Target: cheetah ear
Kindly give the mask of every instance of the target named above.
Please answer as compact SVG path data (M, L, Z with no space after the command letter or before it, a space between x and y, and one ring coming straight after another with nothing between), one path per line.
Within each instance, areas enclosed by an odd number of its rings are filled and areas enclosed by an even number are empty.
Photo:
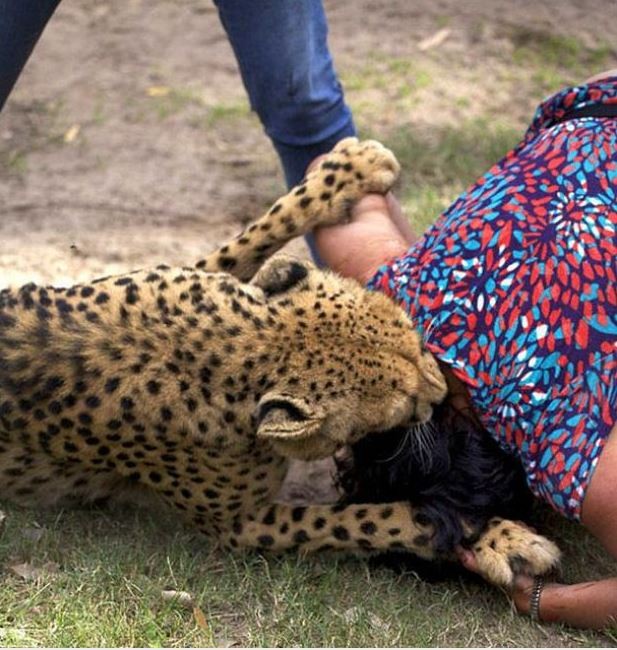
M250 282L262 289L267 297L287 292L291 290L298 290L306 286L306 280L312 265L283 256L278 256L265 263Z
M320 432L324 419L324 415L321 410L317 411L309 406L304 400L285 395L269 393L260 400L257 415L257 437L284 440L302 440Z

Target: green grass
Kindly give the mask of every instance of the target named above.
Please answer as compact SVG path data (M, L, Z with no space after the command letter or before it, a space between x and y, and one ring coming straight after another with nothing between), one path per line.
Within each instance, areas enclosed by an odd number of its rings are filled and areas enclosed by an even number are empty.
M0 564L4 567L0 595L0 645L43 646L165 646L206 647L231 643L246 646L344 646L519 645L595 645L617 642L617 637L553 627L542 628L514 614L501 592L479 582L459 579L433 584L421 581L412 572L402 575L359 559L324 556L301 559L292 554L281 557L236 556L209 549L206 541L184 529L172 515L127 509L54 512L42 513L9 508L6 530L0 538ZM548 516L548 529L554 532L569 555L565 570L567 579L590 579L617 569L582 530ZM8 566L24 561L41 568L51 561L58 568L29 582L12 574ZM192 608L160 597L164 588L190 592L207 625L199 624Z
M397 155L403 170L401 184L403 191L401 198L406 212L417 230L421 232L468 186L487 170L518 142L522 134L520 130L510 125L484 119L469 120L458 126L429 130L406 126L393 131L385 138L385 142Z
M365 92L372 92L379 90L386 93L391 99L405 99L419 90L430 86L432 82L431 74L427 70L408 58L392 57L385 56L377 52L373 52L366 57L363 64L351 69L341 71L341 81L346 91L352 98Z
M551 32L541 29L517 26L511 29L509 35L514 47L512 58L514 63L522 69L531 70L532 79L539 92L548 92L566 84L579 82L594 72L598 72L609 65L614 52L608 43L601 41L592 48L573 36Z
M512 29L511 39L515 47L514 56L514 62L519 64L526 63L535 63L545 66L554 66L577 71L584 65L595 67L600 66L606 63L611 53L611 48L607 43L601 42L594 47L588 47L575 37L533 28L519 26Z
M222 122L228 122L251 117L251 112L248 103L244 101L233 103L223 103L208 107L207 115L204 120L204 126L208 128L214 128Z
M151 96L149 99L150 105L160 120L164 120L181 112L191 105L202 105L203 101L201 96L197 91L187 88L168 88L165 94Z
M155 87L148 89L148 104L159 120L165 120L170 117L185 113L189 122L194 126L206 128L213 128L222 123L246 118L252 115L248 103L245 99L234 102L223 102L212 105L206 102L203 94L199 89L189 88L174 88L165 86Z

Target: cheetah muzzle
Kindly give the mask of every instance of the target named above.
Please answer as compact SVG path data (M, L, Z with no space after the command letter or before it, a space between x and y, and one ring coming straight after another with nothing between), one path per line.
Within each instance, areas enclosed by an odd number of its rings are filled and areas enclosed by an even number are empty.
M318 459L369 434L431 417L432 406L444 400L445 380L405 313L382 294L366 292L358 283L286 258L267 259L287 241L320 225L339 223L348 217L350 206L368 192L387 193L400 169L392 153L376 142L346 139L301 183L228 244L193 266L180 268L161 267L98 280L66 289L29 285L0 292L0 484L4 498L41 505L67 498L85 500L109 496L135 483L157 493L198 528L228 547L314 550L326 548L351 551L408 550L430 558L432 529L417 518L409 504L290 507L273 501L285 475L289 458ZM532 571L543 572L557 556L551 546L548 561L537 563L529 556Z

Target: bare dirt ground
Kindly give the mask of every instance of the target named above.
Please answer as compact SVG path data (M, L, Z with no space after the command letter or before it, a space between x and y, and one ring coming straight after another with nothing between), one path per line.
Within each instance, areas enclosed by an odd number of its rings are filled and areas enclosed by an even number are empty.
M284 190L278 162L257 120L249 113L234 59L213 6L205 0L65 0L51 21L0 118L0 282L2 286L31 280L63 284L160 262L177 263L194 260L221 242ZM607 0L544 2L498 0L461 3L456 0L327 0L333 52L360 126L379 138L410 122L429 128L479 116L506 116L523 126L541 95L530 91L529 75L511 62L517 38L555 31L593 48L599 23L606 43L617 42L617 9ZM438 46L424 50L418 44L441 29L449 30L448 38Z

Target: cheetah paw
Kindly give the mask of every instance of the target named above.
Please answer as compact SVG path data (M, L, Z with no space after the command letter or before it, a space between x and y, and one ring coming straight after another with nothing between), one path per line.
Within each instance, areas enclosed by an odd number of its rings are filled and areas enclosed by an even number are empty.
M336 162L342 163L343 169L347 169L349 164L353 165L351 171L361 193L374 193L385 194L390 190L400 175L400 166L394 154L380 143L374 140L359 141L356 137L348 137L338 142L332 152L333 157L337 159Z
M482 535L473 548L480 573L491 583L507 588L511 587L516 574L542 575L558 567L560 558L560 551L554 543L546 538L535 533L523 525L510 521L495 519L489 522L489 527Z

